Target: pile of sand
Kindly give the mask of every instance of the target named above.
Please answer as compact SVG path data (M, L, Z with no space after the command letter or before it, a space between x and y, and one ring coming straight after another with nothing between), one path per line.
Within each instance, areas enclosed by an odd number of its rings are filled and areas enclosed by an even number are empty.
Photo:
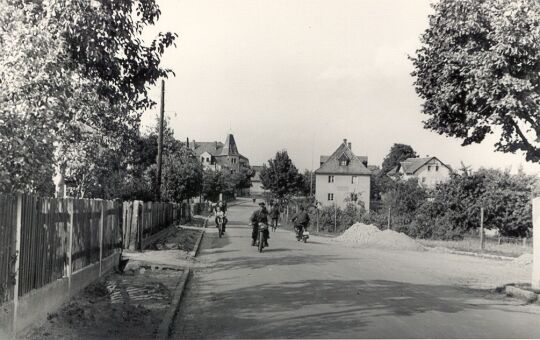
M406 235L405 234L390 230L381 231L376 226L359 223L355 223L341 235L335 238L335 241L364 246L403 250L424 250L424 247L411 238Z
M533 260L533 255L529 253L527 253L520 256L513 260L513 263L519 265L527 265L532 264Z

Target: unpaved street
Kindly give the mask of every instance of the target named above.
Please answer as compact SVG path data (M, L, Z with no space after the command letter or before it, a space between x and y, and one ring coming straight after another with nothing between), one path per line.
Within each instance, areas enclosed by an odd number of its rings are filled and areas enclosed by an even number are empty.
M499 283L521 281L529 279L530 268L517 268L508 262L432 252L413 252L350 248L321 237L312 237L307 244L297 242L291 232L280 230L271 234L270 247L260 254L250 244L250 230L247 226L248 215L257 207L248 202L229 209L230 224L224 239L219 239L211 227L206 234L199 257L202 266L196 267L175 323L173 338L179 339L210 338L494 338L540 338L540 305L525 305L487 289Z

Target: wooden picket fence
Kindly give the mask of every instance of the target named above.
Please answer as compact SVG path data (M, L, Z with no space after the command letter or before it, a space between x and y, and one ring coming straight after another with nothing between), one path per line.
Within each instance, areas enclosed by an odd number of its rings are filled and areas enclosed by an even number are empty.
M28 194L0 194L0 304L14 300L14 295L21 297L32 291L42 287L98 263L110 256L124 248L140 249L142 242L168 227L175 221L190 218L190 208L188 204L162 203L136 201L128 202L89 199L60 198L46 198Z
M167 228L175 221L186 220L190 218L190 206L186 203L179 204L174 203L131 201L123 203L123 236L124 234L123 245L124 249L142 249L146 240Z
M13 299L16 291L19 297L88 266L99 262L121 248L122 206L120 202L99 200L46 198L23 194L16 195L0 194L0 304Z

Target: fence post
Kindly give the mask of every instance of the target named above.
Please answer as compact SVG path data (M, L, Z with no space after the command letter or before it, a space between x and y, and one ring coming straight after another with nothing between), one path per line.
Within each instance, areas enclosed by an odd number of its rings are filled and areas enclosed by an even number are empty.
M68 291L71 291L72 269L72 258L73 238L74 216L75 211L74 210L74 199L69 197L68 202L69 223L68 230L68 249L67 253L68 257L68 268L67 272L68 278Z
M334 226L334 233L336 232L337 228L337 204L334 203L334 223L335 221Z
M481 250L484 250L485 246L484 233L484 209L482 206L480 209L480 236Z
M22 217L22 194L17 194L17 211L16 220L15 243L15 256L16 254L14 265L14 278L15 282L14 286L13 307L13 317L12 332L15 338L16 337L17 323L18 306L20 273L19 267L21 254L20 255L21 243Z
M391 206L389 206L388 210L387 225L387 229L390 229L391 221Z
M540 197L533 198L533 241L533 255L532 276L532 280L531 285L533 289L540 289Z
M319 229L319 211L317 207L316 210L316 217L317 229L318 234L320 230Z
M104 200L100 200L101 211L101 215L99 227L99 276L103 275L102 274L102 267L103 247L103 234L105 218L105 207L106 205Z

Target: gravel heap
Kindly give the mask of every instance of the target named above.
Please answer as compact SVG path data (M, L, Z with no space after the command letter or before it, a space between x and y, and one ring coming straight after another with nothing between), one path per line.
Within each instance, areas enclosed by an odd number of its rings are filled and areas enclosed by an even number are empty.
M359 223L355 223L341 235L333 240L339 242L343 242L357 245L402 250L424 250L424 247L411 238L404 234L391 230L380 231L376 226Z
M518 265L525 265L532 264L533 258L532 254L528 253L527 253L520 256L513 260L513 264L514 263Z

